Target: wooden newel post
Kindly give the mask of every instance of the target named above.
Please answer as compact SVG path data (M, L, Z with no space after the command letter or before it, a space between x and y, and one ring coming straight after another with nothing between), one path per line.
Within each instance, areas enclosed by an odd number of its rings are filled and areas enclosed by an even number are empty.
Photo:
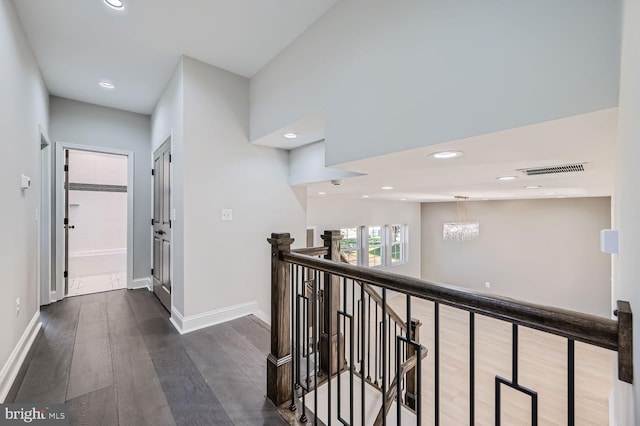
M631 308L629 302L625 301L617 301L617 308L614 313L618 319L618 374L619 380L633 384L633 318Z
M406 378L406 385L405 404L412 409L415 410L416 406L416 400L418 392L417 386L416 367L413 367L407 371ZM418 319L412 318L411 321L409 333L410 340L419 343L420 339L420 331L421 323ZM407 347L407 359L417 354L416 351L415 346L409 344ZM420 363L420 360L416 361Z
M291 321L290 264L281 260L281 253L290 252L291 245L294 241L288 233L272 233L268 241L271 245L271 349L267 359L267 397L277 406L291 399L291 385L292 363L290 325Z
M324 273L324 278L323 301L323 316L321 333L320 338L320 363L321 369L331 375L335 374L344 367L345 355L344 335L338 332L338 326L337 313L340 307L340 277ZM340 241L342 238L340 231L336 230L326 231L321 237L324 242L324 246L329 250L324 258L336 262L340 262ZM329 366L329 351L331 351L331 366ZM340 353L338 353L338 339L340 339Z

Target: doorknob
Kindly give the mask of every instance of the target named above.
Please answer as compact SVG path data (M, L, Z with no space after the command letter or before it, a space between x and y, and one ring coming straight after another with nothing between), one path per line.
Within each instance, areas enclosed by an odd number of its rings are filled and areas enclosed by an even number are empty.
M164 231L160 230L156 232L158 235L164 235L165 233Z
M75 225L70 225L69 228L71 229L75 229Z

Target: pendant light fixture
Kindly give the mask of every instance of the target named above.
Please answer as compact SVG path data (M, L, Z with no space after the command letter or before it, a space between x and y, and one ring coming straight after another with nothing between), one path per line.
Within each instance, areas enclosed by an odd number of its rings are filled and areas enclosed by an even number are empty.
M479 222L469 222L467 216L467 207L466 203L469 197L459 196L455 196L457 213L457 222L443 223L443 240L454 241L466 241L474 239L479 236Z

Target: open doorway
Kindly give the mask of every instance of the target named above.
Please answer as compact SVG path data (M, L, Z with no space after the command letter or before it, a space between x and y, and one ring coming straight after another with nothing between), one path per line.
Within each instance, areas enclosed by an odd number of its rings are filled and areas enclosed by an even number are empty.
M72 296L119 289L127 287L127 188L128 175L127 157L123 155L65 149L65 238L66 243L65 264L67 273L66 288L66 296Z
M55 169L56 182L55 237L56 256L55 265L55 287L51 293L51 303L66 297L131 287L132 282L133 264L133 152L57 142Z

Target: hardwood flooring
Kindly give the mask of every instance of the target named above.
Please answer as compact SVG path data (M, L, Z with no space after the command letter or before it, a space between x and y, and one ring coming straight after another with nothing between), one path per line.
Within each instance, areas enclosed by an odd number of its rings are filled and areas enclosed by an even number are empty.
M538 393L539 425L567 425L567 339L519 326L518 374L519 384ZM469 424L469 313L440 305L440 425L460 426ZM495 375L512 380L512 329L510 324L475 314L476 373L475 378L475 417L477 425L493 425L495 417ZM576 425L609 426L609 397L611 392L615 352L576 342L575 354ZM429 349L423 370L423 424L434 425L434 303L412 297L412 316L423 322L420 335L421 343ZM502 411L502 424L512 425L531 425L531 398L502 385L501 391ZM399 315L404 316L406 312L406 300L404 296L395 296L388 302Z
M253 317L246 317L180 336L168 321L168 314L153 295L145 290L118 290L109 292L69 298L43 308L41 312L43 327L32 349L28 366L20 384L16 384L15 402L67 403L72 425L287 425L266 397L266 362L270 341L269 329Z

